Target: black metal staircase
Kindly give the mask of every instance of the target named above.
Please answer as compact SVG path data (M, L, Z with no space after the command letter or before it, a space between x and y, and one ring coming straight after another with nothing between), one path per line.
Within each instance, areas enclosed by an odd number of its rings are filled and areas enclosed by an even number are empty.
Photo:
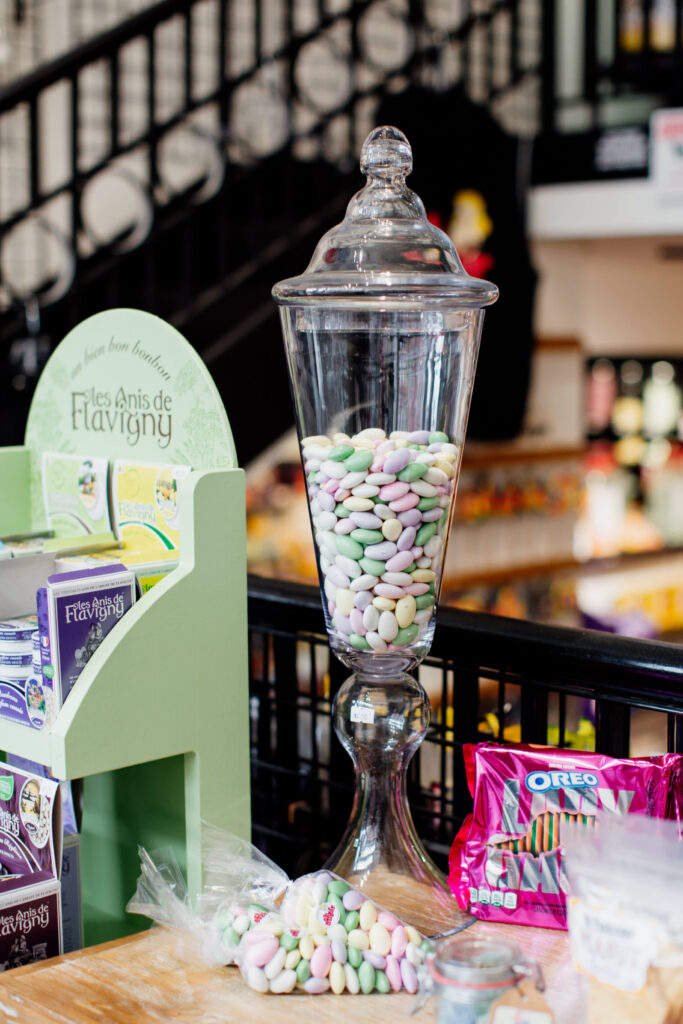
M206 360L227 404L241 461L245 463L288 425L291 415L270 285L279 277L302 270L320 233L339 218L350 193L361 184L355 168L358 150L382 100L416 84L440 92L457 85L470 100L489 108L510 133L541 140L536 165L540 179L553 167L571 97L558 95L558 34L554 0L262 0L164 0L0 90L0 443L21 441L24 415L47 344L36 344L36 335L56 342L82 317L112 305L138 306L176 323ZM605 97L633 90L638 51L624 63L615 26L611 53L594 31L585 32L581 75L591 116L573 141L600 130ZM671 52L654 51L651 33L643 36L640 56L650 68L658 67L660 89L673 91L672 63L680 60L680 2ZM245 382L257 382L265 418L244 407ZM581 0L584 24L590 27L605 5L595 0ZM4 172L10 161L22 169L21 180L13 183Z

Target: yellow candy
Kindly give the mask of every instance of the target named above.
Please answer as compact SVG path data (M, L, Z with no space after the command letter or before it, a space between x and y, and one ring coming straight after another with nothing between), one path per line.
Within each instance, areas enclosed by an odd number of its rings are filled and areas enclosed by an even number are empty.
M410 594L398 600L396 605L395 614L399 627L404 628L410 625L414 620L417 609L415 598ZM416 578L414 572L413 579Z
M412 926L406 924L406 932L408 941L419 947L422 941L422 939L418 931Z
M436 578L436 574L433 570L424 568L415 570L411 575L415 582L430 583Z
M347 588L338 588L336 592L335 601L340 614L345 617L349 615L354 606L355 598L355 592Z
M369 932L370 946L372 951L385 957L390 951L391 947L391 937L389 932L385 926L375 922L371 927Z
M372 605L381 611L392 611L396 606L396 601L394 600L382 597L377 597L372 600Z
M301 447L307 447L313 445L320 445L328 447L332 445L329 438L323 435L315 435L303 438L301 442Z
M367 900L361 905L359 912L359 922L361 930L368 932L377 919L377 910L374 904L371 901Z
M306 934L299 940L299 950L301 957L309 961L315 949L313 938L310 934Z
M355 496L350 496L343 501L343 505L350 511L369 511L373 509L374 505L373 501L368 498L363 498Z
M381 528L381 532L386 539L393 542L397 540L403 530L403 527L400 521L397 519L389 519L384 522Z
M363 950L369 949L370 945L369 937L368 933L360 928L351 930L348 935L348 944L358 949Z
M287 953L284 966L286 970L291 970L295 969L301 959L301 954L299 949L294 949Z
M331 964L329 975L330 986L333 993L338 995L344 992L346 984L346 978L343 964L335 961Z
M327 935L324 930L322 932L312 931L313 942L316 947L324 945L330 945L330 940L328 935Z

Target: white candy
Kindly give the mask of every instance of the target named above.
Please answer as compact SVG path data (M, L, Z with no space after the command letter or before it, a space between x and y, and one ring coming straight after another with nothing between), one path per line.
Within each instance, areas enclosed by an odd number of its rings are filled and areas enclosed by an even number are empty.
M319 904L326 900L327 893L327 884L319 880L314 883L312 894L313 900L315 904Z
M343 476L340 481L340 487L350 490L366 481L366 474L362 471L352 471Z
M379 577L369 574L364 574L350 582L350 588L355 591L368 590L372 589L379 581Z
M310 459L326 460L329 451L329 447L325 447L320 444L312 444L303 448L303 455L306 460Z
M267 979L271 980L277 977L283 969L287 954L287 951L281 946L264 968L264 973Z
M321 464L321 472L325 474L327 477L340 480L347 475L347 472L342 464L331 460L327 460Z
M245 914L236 916L232 924L232 927L237 934L240 935L244 934L249 928L249 917Z
M357 497L364 498L371 498L379 495L379 487L365 483L365 484L358 486L354 486L352 489L352 494Z
M381 519L386 521L397 518L397 513L386 505L380 504L379 503L374 506L373 512Z
M397 635L399 627L395 616L393 612L386 610L381 613L377 630L381 638L388 643L394 640Z
M408 942L405 953L405 955L409 962L415 967L419 966L422 961L422 955L420 949L412 942Z
M313 498L310 503L311 516L315 524L317 518L322 511L322 509L317 499L318 498Z
M416 563L417 567L422 569L431 567L431 558L427 557L428 556L424 556L417 559Z
M410 586L414 582L413 578L410 574L401 572L390 572L383 574L382 579L383 582L393 586L402 587Z
M371 631L376 631L379 621L379 611L371 603L365 610L363 614L363 624L366 630Z
M246 980L247 985L254 990L265 994L269 988L269 983L264 971L254 965L247 969Z
M336 596L338 592L338 589L334 583L330 580L326 578L324 582L324 591L329 601L336 601Z
M292 992L297 983L297 976L294 970L283 970L281 973L270 981L269 988L270 992L276 994L283 994Z
M354 560L342 555L337 555L335 559L336 564L352 579L361 575L362 571L357 561Z
M386 431L380 428L366 428L354 435L354 440L358 439L373 440L381 440L386 438Z
M414 617L413 621L419 625L425 624L429 622L432 616L433 612L433 605L432 608L421 609L417 611Z
M328 531L318 532L315 538L319 548L326 550L330 555L335 556L337 550L334 535Z
M337 523L337 518L333 512L324 511L320 511L314 521L318 531L323 532L331 531Z
M387 650L387 644L380 636L378 632L374 631L368 631L365 636L365 639L373 650L378 653L385 653Z
M432 465L422 479L423 479L429 483L437 486L446 484L448 480L447 474L440 469L433 466Z
M383 472L369 474L366 479L366 483L378 486L382 486L394 482L397 478L395 474L390 474Z
M431 558L433 558L439 554L443 546L443 538L439 535L435 533L427 542L424 547L424 553Z
M410 484L411 490L422 497L433 497L437 495L436 487L433 484L426 482L422 478L414 481Z

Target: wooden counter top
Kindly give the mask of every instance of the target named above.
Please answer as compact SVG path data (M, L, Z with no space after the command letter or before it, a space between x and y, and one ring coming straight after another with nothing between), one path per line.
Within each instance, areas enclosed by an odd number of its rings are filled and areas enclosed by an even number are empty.
M156 927L149 932L8 972L0 980L0 1024L226 1024L233 1021L255 1024L268 1019L270 1024L376 1024L381 1015L388 1022L407 1020L414 998L407 994L341 996L296 994L285 996L265 996L252 992L242 981L237 968L210 968L186 961L177 935ZM525 955L539 959L546 975L548 1003L555 1012L555 1024L577 1024L581 1021L578 982L570 967L567 936L564 932L475 922L472 928L480 934L499 932L519 943ZM415 1021L436 1021L436 1008L432 999L415 1017Z

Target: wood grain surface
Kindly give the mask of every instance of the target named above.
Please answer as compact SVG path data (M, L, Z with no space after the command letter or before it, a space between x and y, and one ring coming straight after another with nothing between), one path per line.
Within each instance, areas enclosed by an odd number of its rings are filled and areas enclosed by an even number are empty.
M245 986L236 968L209 968L189 958L186 946L176 934L157 927L146 933L8 972L0 980L0 1024L225 1024L231 1022L282 1024L376 1024L380 1020L391 1022L408 1018L414 999L409 994L317 996L298 993L287 996L259 995ZM556 1024L578 1024L582 1020L577 976L570 969L567 933L476 922L469 934L502 934L518 943L524 954L542 962L546 978L548 1003L554 1012ZM438 1019L433 998L415 1017L417 1022Z

